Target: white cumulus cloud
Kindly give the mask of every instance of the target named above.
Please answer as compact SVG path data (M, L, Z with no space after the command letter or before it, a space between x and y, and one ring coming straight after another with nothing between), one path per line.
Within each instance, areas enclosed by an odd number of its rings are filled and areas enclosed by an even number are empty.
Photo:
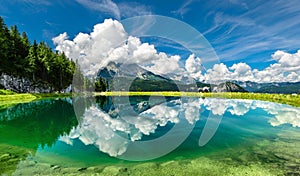
M269 82L300 82L300 50L293 54L278 50L271 56L275 63L270 65L262 70L251 68L247 63L236 63L229 67L223 63L216 64L204 71L200 58L192 54L187 58L182 58L178 55L169 55L163 52L158 52L155 48L155 46L148 43L142 43L140 39L136 37L128 35L121 23L116 20L107 19L102 23L95 25L92 32L88 34L84 33L80 33L72 40L68 39L67 33L65 32L52 39L56 46L56 50L63 52L70 58L79 63L85 75L94 76L99 70L104 67L110 62L125 64L137 64L150 71L156 74L168 77L177 80L182 80L188 78L189 80L194 79L211 83L216 83L235 80L238 81L250 81L262 83Z
M198 57L197 57L193 54L191 54L188 58L185 63L185 67L186 71L190 74L191 77L197 80L202 80L203 78L202 72L203 68L201 63L201 59Z
M57 50L66 54L66 56L79 63L84 74L90 76L95 75L100 69L104 67L110 62L125 64L137 64L156 74L163 75L170 75L171 78L180 80L182 76L191 77L197 79L201 77L201 59L192 55L187 59L186 68L180 65L181 56L175 55L167 55L166 53L157 51L154 46L148 43L142 43L139 38L127 34L121 23L116 20L107 19L103 22L94 26L93 30L90 34L80 33L72 40L70 40L66 32L59 35L52 39L55 45Z
M233 65L229 67L222 63L213 65L213 68L209 69L205 75L204 74L206 82L220 82L236 80L239 81L250 81L262 83L271 82L300 82L300 50L296 53L292 54L279 50L272 55L272 59L277 61L269 66L262 70L253 69L245 63L238 63Z

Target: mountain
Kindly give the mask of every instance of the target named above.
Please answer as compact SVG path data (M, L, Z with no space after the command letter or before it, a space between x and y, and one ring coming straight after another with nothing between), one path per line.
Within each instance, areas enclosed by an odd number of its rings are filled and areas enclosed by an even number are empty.
M234 81L234 82L242 87L246 90L250 92L263 93L281 93L285 94L300 93L300 82L290 83L290 82L272 83L259 83L248 81L244 82L238 81Z
M217 85L211 85L211 91L216 92L249 92L242 87L235 83L231 82L224 82L226 83L221 83Z
M179 89L174 81L155 74L143 68L136 64L117 64L111 61L106 67L102 69L98 72L97 76L105 79L108 85L108 90L119 91L127 91L125 90L134 91L178 91Z
M143 80L147 80L164 81L173 81L159 75L157 75L143 68L136 64L117 64L113 62L110 62L106 67L100 70L99 69L98 76L100 76L103 78L110 79L116 77L136 77Z
M157 75L143 68L136 64L117 64L111 61L106 67L98 71L97 77L105 80L108 86L108 91L182 91L197 92L204 88L209 91L226 92L248 92L236 83L228 82L217 85L213 85L205 83L200 82L196 82L196 84L186 84L183 82L174 81L159 75Z

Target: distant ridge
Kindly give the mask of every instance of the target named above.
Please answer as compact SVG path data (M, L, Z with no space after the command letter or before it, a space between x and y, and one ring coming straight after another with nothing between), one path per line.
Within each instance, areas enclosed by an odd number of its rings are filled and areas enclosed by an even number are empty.
M259 83L248 81L244 82L238 81L232 81L235 83L239 85L249 92L262 93L278 93L287 94L300 93L300 82L296 82L292 83L288 82L274 83Z

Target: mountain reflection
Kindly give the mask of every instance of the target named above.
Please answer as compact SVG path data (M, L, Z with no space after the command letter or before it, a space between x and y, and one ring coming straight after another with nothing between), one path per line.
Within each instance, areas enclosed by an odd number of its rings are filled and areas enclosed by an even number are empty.
M86 145L95 145L99 150L112 156L119 156L125 153L130 142L139 141L143 140L143 136L155 135L157 128L168 128L175 124L182 123L183 120L193 126L201 117L203 112L210 112L214 115L222 116L227 113L236 116L243 116L252 110L261 109L274 116L269 121L270 125L275 126L286 124L290 124L294 127L300 127L300 109L286 105L253 100L216 99L186 98L169 99L159 98L149 99L149 97L131 97L128 104L124 98L118 97L99 97L95 104L90 104L82 114L79 125L71 130L69 134L61 136L59 140L71 145L73 144L74 139L78 139Z

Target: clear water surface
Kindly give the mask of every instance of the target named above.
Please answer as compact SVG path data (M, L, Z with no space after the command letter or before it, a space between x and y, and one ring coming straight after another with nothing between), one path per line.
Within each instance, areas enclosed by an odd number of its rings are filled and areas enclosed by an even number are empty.
M39 174L43 175L68 174L87 174L98 173L104 175L152 175L158 172L162 175L181 175L189 173L193 175L245 174L281 175L300 174L300 109L286 105L254 100L239 100L221 99L146 97L100 97L80 98L47 99L18 105L0 110L0 173L6 175ZM161 140L156 144L152 144L155 139Z

